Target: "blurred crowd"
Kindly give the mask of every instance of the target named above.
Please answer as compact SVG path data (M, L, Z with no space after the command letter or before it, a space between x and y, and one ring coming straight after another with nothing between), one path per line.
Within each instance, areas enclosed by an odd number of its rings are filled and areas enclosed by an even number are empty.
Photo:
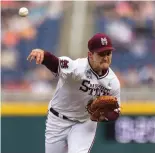
M52 90L54 86L52 82L55 84L56 80L52 74L43 66L36 66L35 63L29 64L26 59L31 50L35 48L41 48L51 52L56 55L58 50L59 40L60 35L61 23L63 16L63 3L59 1L7 1L2 1L1 16L2 22L1 29L2 27L1 42L1 55L2 89L25 90L29 90L33 92L48 92ZM120 1L121 2L115 1L111 2L107 1L96 1L96 8L94 13L95 23L94 32L105 32L110 35L116 50L113 54L113 61L112 66L119 78L123 87L135 87L145 85L153 86L155 83L155 2L151 1L144 2L126 1L128 2ZM25 18L19 16L18 13L19 8L24 6L28 7L30 12L31 12L29 16Z
M116 50L113 54L113 60L112 67L117 73L121 81L122 86L131 87L135 87L145 85L153 86L155 83L155 2L151 1L142 2L136 1L111 1L113 2L107 1L99 1L96 8L95 13L95 32L105 32L110 35L113 41L114 47L115 45Z
M2 1L2 8L1 12L2 22L2 27L1 58L1 68L2 76L1 74L2 89L9 89L14 91L17 90L28 90L34 92L47 92L51 91L54 87L50 84L54 79L54 75L50 72L43 66L36 66L34 62L30 63L26 60L28 56L32 49L37 48L41 48L45 50L50 51L55 55L57 50L59 40L59 36L62 14L62 2L50 1ZM29 8L30 14L26 17L21 17L17 14L20 7L25 7Z

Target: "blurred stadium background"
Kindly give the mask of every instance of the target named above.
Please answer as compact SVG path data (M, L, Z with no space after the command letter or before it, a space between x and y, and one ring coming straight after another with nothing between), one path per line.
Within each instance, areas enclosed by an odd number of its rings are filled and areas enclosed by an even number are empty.
M114 123L106 123L99 124L96 141L92 149L92 153L151 153L155 152L155 59L155 2L151 1L146 2L132 1L81 1L25 1L1 1L1 85L2 115L1 122L2 120L1 132L2 146L1 153L44 153L44 136L47 105L52 96L57 80L44 66L39 66L34 63L29 63L26 59L31 50L35 48L41 48L58 56L68 56L74 59L87 56L87 39L97 32L104 32L110 35L116 50L113 54L112 68L116 73L120 80L122 88L121 94L122 104L122 117ZM23 6L28 8L30 12L29 16L25 18L18 16L18 9Z

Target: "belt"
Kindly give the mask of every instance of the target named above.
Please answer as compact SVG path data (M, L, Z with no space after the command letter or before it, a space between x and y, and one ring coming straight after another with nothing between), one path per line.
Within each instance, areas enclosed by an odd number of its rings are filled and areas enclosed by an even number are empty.
M52 108L50 108L50 112L51 112L56 116L66 120L71 120L69 118L59 113Z

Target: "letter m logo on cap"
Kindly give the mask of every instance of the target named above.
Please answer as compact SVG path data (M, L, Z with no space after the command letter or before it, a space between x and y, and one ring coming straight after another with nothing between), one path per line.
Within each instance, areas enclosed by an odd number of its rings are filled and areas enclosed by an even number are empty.
M108 43L107 39L105 38L101 38L101 44L103 45L107 45Z

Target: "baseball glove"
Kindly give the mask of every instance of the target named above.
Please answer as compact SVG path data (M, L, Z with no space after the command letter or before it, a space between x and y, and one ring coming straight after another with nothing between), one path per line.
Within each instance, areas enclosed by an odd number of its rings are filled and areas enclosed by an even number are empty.
M90 119L93 121L99 122L108 121L112 121L116 120L119 116L120 112L119 107L119 105L116 97L112 96L99 96L101 97L96 97L96 98L89 101L86 108L88 112L90 115Z

